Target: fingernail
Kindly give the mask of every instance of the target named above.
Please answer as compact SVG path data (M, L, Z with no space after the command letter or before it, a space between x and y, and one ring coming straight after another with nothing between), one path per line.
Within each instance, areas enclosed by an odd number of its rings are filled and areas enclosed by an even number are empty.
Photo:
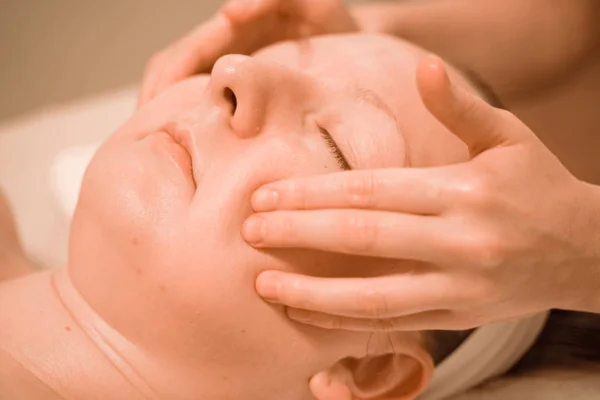
M243 223L242 228L242 235L246 241L250 244L256 245L263 241L265 236L266 228L266 223L263 217L256 216L251 216Z
M273 189L265 188L260 188L253 194L251 202L254 210L259 212L263 212L275 210L277 208L279 201L279 195L277 191Z
M258 276L256 284L256 289L259 295L265 299L266 301L273 302L277 299L279 291L281 285L279 281L267 273L264 273Z

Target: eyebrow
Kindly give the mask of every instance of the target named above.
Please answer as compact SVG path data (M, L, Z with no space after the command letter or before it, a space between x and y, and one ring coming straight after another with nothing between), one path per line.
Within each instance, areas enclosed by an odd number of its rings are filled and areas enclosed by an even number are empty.
M355 89L355 94L357 99L369 104L383 112L390 118L395 121L396 118L388 104L383 101L379 95L373 91L369 89L359 87Z

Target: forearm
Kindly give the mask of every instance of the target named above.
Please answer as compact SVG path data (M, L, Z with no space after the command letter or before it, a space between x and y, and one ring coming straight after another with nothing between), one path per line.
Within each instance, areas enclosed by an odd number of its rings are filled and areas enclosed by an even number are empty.
M597 43L599 30L600 4L597 0L558 0L550 2L543 0L431 0L425 1L372 3L356 6L354 15L363 30L387 33L404 38L444 57L458 66L466 68L476 73L505 98L531 90L558 80L579 64Z

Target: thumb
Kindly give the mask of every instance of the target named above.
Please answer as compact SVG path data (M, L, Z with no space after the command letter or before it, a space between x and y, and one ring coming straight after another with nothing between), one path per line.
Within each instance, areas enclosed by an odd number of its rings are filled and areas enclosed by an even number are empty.
M420 63L417 69L417 85L424 104L431 114L435 117L455 135L467 144L473 157L491 148L516 141L520 141L523 128L521 123L515 124L516 118L509 118L509 113L491 106L482 99L462 88L455 85L451 82L443 62L440 58L431 55L424 58Z

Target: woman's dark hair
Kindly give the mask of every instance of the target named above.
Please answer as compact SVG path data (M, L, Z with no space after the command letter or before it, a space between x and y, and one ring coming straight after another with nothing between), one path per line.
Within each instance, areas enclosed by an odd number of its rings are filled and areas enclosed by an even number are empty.
M553 310L542 332L532 348L525 355L508 373L508 375L520 375L542 370L554 370L600 368L600 314L557 310ZM456 350L473 331L432 331L427 334L427 344L437 365Z

